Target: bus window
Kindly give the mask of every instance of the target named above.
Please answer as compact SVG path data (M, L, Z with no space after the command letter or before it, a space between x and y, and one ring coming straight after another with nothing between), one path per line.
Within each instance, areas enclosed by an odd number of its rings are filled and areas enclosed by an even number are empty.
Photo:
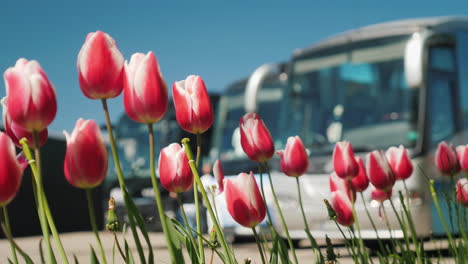
M429 97L428 101L429 105L428 111L429 111L431 141L431 145L435 145L453 135L455 131L454 104L454 83L455 79L453 49L449 47L434 47L430 49L429 58L428 91Z
M457 48L457 57L459 60L455 63L457 63L459 72L458 74L459 92L461 99L460 101L461 105L460 107L462 115L463 121L463 127L468 129L468 59L467 61L468 55L468 32L458 32L457 35L457 40L456 44Z

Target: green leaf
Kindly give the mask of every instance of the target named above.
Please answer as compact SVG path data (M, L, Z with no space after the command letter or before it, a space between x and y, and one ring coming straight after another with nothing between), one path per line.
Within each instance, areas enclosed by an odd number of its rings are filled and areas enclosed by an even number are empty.
M78 260L75 254L73 254L74 263L77 264L79 264Z
M278 245L278 253L280 257L281 261L281 263L286 264L287 264L291 263L289 257L288 247L285 241L276 233L275 234L275 238L273 238L277 241Z
M14 264L9 258L7 259L9 264Z
M270 258L269 263L272 264L278 264L278 249L279 245L278 241L274 240L273 243L273 248L271 250Z
M305 231L311 243L311 246L314 252L314 255L315 263L320 263L325 263L323 255L319 248L319 247L315 239L312 235L309 229L305 228ZM318 262L317 262L317 258L318 258Z
M134 264L134 259L130 249L126 240L125 241L125 252L126 264Z
M171 247L174 251L174 256L176 259L176 263L185 263L185 261L182 252L181 244L181 240L179 240L176 229L174 226L173 222L170 218L165 215L163 216L166 217L167 230L169 234L169 243L171 243Z
M90 263L93 264L99 264L99 262L95 252L92 246L90 244Z

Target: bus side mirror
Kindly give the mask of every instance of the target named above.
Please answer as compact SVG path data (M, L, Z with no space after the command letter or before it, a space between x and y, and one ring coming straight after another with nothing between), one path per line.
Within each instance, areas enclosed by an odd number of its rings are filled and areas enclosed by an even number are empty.
M425 54L426 46L426 42L428 34L425 32L418 32L413 34L406 44L404 58L404 66L405 76L408 87L412 88L419 87L425 82L425 66L424 68L426 58Z

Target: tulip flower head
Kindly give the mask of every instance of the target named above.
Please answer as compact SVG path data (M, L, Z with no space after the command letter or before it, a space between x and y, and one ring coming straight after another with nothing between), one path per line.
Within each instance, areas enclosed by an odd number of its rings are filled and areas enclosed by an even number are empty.
M352 205L351 201L346 194L345 194L341 191L338 190L331 193L331 203L332 207L336 213L337 216L336 221L340 224L344 226L349 226L353 225L354 221L354 219L352 211Z
M354 177L358 174L359 167L355 159L353 148L351 143L346 141L337 142L334 149L333 154L333 162L334 170L338 176L344 179L350 179Z
M160 153L158 167L161 184L165 187L168 191L178 193L186 191L190 189L193 183L193 176L185 150L185 148L176 143L172 143L167 147L162 149Z
M7 112L12 121L26 130L30 132L39 132L44 130L55 118L57 110L57 105L55 89L38 62L34 60L29 61L21 57L14 66L7 69L4 74L7 98L5 104L9 106Z
M241 145L244 151L251 160L259 162L265 162L269 160L273 156L274 152L274 146L272 137L268 129L260 117L257 113L246 113L240 120L240 131Z
M20 163L17 159L15 151L15 146L11 139L4 133L0 132L0 206L6 206L16 195L20 187L21 182L22 178L23 169Z
M185 80L174 82L172 89L173 99L176 112L176 118L181 128L188 132L195 134L201 134L210 128L214 119L213 111L210 99L204 81L200 76L190 75Z
M394 147L389 148L386 153L386 157L392 170L396 180L405 180L409 178L412 174L413 170L413 166L410 158L409 157L408 152L401 144L398 148Z
M123 99L125 110L128 116L133 120L140 123L155 123L162 119L167 110L168 102L168 92L166 84L163 78L156 58L153 52L148 52L147 54L137 53L133 54L129 63L125 62L124 71L124 94Z
M329 179L330 191L332 192L339 191L347 195L347 196L351 201L355 201L356 199L356 193L354 189L350 188L348 181L345 180L337 176L337 175L335 172L331 173Z
M435 154L435 161L436 165L440 172L444 175L450 176L455 174L459 172L460 170L460 166L457 157L457 155L452 144L448 144L444 141L440 143L439 144Z
M10 137L17 147L22 148L22 146L19 141L21 138L26 138L28 142L28 146L31 148L35 148L33 133L28 131L11 120L10 116L8 114L6 102L6 97L1 100L3 108L3 118L5 131L9 137ZM48 130L47 128L38 133L39 139L39 147L43 146L46 142L48 138Z
M357 161L359 168L358 173L353 179L352 177L351 183L354 191L358 192L362 192L366 190L369 184L369 181L363 161L360 157L356 157L356 163Z
M466 178L462 178L458 180L456 186L456 196L459 203L465 207L468 207L468 181Z
M307 169L309 164L308 157L305 147L301 140L298 136L293 137L289 137L286 145L285 150L281 150L277 152L281 159L280 165L281 169L286 175L294 177L298 177L304 174Z
M213 166L213 173L217 183L219 193L222 193L224 190L224 174L222 166L220 161L218 160L217 159Z
M383 151L374 151L369 153L367 157L367 173L371 182L373 186L383 191L388 191L392 189L395 182L395 177L392 171Z
M392 190L391 188L388 192L384 191L374 188L371 193L371 197L372 199L377 201L381 203L382 203L386 200L390 199L392 195Z
M468 154L467 149L468 151L468 145L460 145L462 146L457 146L456 149L457 156L461 170L462 170L466 173L468 173Z
M233 179L225 179L224 184L224 190L226 201L228 211L236 222L245 227L252 228L258 225L265 218L266 212L266 207L255 179L254 175L251 171L250 174L242 173Z
M99 128L94 120L88 120L78 119L70 136L65 130L64 132L67 142L67 146L64 167L64 173L68 182L75 187L84 189L93 188L101 184L106 175L108 164L108 154Z
M114 39L107 34L101 31L97 31L88 34L84 43L78 55L77 64L80 88L85 96L91 99L102 99L113 98L117 96L122 92L123 86L123 74L124 58L118 49Z

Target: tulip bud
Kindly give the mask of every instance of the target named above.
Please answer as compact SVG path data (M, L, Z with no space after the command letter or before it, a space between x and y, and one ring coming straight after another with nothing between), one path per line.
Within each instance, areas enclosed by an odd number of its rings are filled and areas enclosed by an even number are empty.
M371 193L371 197L372 199L377 201L381 203L382 203L386 200L390 199L392 195L392 190L391 188L388 192L384 191L374 188Z
M7 69L4 74L7 98L5 104L9 106L7 110L8 114L12 121L24 129L31 132L34 131L39 132L44 130L55 118L57 110L57 104L55 90L52 84L38 62L33 60L31 61L21 58L16 62L15 66Z
M456 196L459 203L465 207L468 207L468 181L466 178L462 178L458 180L456 186Z
M6 206L16 195L19 189L21 183L23 171L17 159L15 151L15 147L11 139L4 133L0 132L0 206Z
M117 216L115 210L115 201L113 197L110 197L109 201L108 202L108 211L106 224L106 228L108 231L115 232L120 231L120 224Z
M386 157L388 161L396 180L405 180L409 178L412 174L413 170L413 166L410 158L407 151L401 144L398 148L394 147L389 148L386 153Z
M330 191L332 192L336 191L340 191L348 196L348 197L351 201L355 201L356 197L356 191L351 188L350 187L348 181L345 180L337 176L337 175L334 171L332 174L331 172L329 179Z
M195 134L203 133L211 127L214 117L212 106L204 81L200 76L190 75L185 80L174 82L172 89L173 99L176 112L176 118L181 128L188 132Z
M367 173L373 186L383 191L389 191L393 186L395 182L395 178L388 162L383 152L381 151L373 151L367 155Z
M337 215L336 221L340 224L344 226L349 226L353 225L354 221L354 219L352 211L352 204L350 200L347 195L346 195L342 192L338 190L339 191L336 191L332 192L331 199L331 203L333 208Z
M369 180L366 172L366 168L364 166L363 160L359 157L355 158L359 168L358 173L351 181L352 187L353 185L353 190L357 192L362 192L366 190L369 184Z
M170 192L178 193L186 191L190 189L193 183L193 176L185 150L185 148L176 143L172 143L167 147L162 149L160 153L158 167L161 184Z
M444 140L443 142L439 143L437 150L435 154L435 162L437 167L442 174L449 176L453 175L459 172L460 170L460 166L458 162L457 155L452 144L448 145Z
M223 185L224 178L224 174L222 166L220 161L218 160L217 159L213 166L213 173L217 182L218 186L219 193L222 193L224 190L224 183Z
M240 130L241 144L244 151L251 160L259 162L265 162L269 160L273 156L274 152L274 146L272 137L268 129L260 117L257 113L246 113L240 120Z
M97 31L88 34L84 43L78 55L77 62L79 77L80 88L85 96L91 99L102 99L113 98L117 96L122 92L123 86L123 74L124 58L118 49L113 38L101 31Z
M359 167L355 159L353 148L351 143L346 141L337 142L334 149L333 156L333 163L334 169L338 176L344 179L348 179L352 178L357 175L358 171L359 171Z
M156 58L153 52L148 52L148 54L136 53L131 56L130 63L126 62L124 68L124 93L123 100L126 113L134 121L142 123L155 123L162 119L167 110L168 102L168 92L166 84L163 78Z
M26 138L30 148L35 148L33 133L28 131L11 120L10 116L8 114L6 102L6 96L1 101L3 108L3 118L5 131L9 137L10 137L17 147L22 148L22 145L18 142L22 138ZM39 147L43 146L46 142L48 138L48 132L47 128L38 133L39 139Z
M300 138L298 136L294 137L289 137L286 145L285 150L281 150L277 152L281 159L280 165L281 169L285 174L289 176L298 177L304 174L307 169L309 164L308 157L305 147Z
M68 182L75 187L84 189L93 188L101 184L106 175L108 164L108 154L98 126L94 120L84 120L80 118L76 123L71 135L64 131L67 142L67 146L64 167L64 173Z
M457 146L456 149L457 156L461 170L468 172L468 155L467 148L468 150L468 145L460 145L462 146Z
M253 172L249 172L251 174L241 173L234 179L226 179L224 182L224 189L227 207L228 211L236 222L245 227L252 228L262 222L266 214L266 207L255 179Z

